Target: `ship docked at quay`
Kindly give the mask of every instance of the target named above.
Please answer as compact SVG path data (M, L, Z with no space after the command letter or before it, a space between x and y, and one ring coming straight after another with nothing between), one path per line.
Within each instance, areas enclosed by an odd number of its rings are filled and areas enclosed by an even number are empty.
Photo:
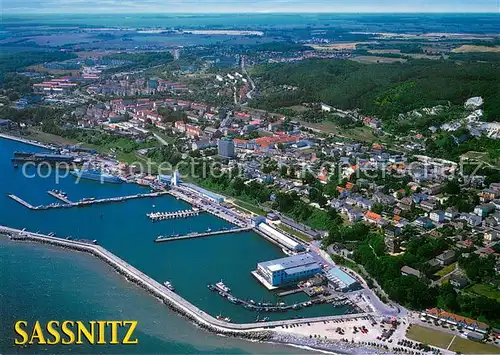
M124 181L119 177L102 171L98 169L85 169L79 170L77 169L71 172L72 175L79 179L84 179L102 182L103 183L109 183L120 184Z

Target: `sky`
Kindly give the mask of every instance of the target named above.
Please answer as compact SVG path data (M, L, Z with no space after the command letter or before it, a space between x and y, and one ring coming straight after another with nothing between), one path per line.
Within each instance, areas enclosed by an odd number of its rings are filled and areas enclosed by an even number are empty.
M153 13L253 13L300 12L316 13L325 12L349 13L363 12L367 13L418 12L452 12L465 13L469 12L490 13L500 13L500 0L0 0L0 7L3 14L14 13Z

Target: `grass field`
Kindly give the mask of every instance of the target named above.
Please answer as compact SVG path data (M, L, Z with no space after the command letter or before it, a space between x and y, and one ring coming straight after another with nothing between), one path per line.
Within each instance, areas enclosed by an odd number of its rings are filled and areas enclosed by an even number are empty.
M307 127L315 129L320 130L325 133L330 133L352 139L366 142L371 143L378 139L373 133L372 129L366 126L350 129L346 129L338 127L335 123L329 121L325 121L320 123L310 123L302 121L300 123Z
M450 350L449 350L466 354L500 354L500 348L493 345L473 341L447 333L432 329L416 325L412 325L409 329L407 333L408 338L419 342L444 349L447 349L451 342Z
M73 145L77 143L76 141L65 138L55 135L48 133L43 132L35 129L29 129L29 138L43 143L47 143L61 145Z
M466 289L466 291L478 294L490 298L495 299L500 302L500 291L498 290L494 287L490 285L486 284L476 284Z
M438 276L440 277L445 275L451 272L455 269L456 263L453 263L449 265L440 270L433 275Z
M492 47L475 45L463 45L461 46L453 49L452 52L454 53L458 53L479 52L484 52L499 53L500 51L500 46L496 46Z
M442 332L424 327L416 325L412 325L408 330L406 336L410 339L417 341L421 343L430 345L445 349L447 348L454 336L454 335L447 333Z
M477 342L462 338L457 336L453 342L449 350L466 354L500 354L500 348L493 345Z

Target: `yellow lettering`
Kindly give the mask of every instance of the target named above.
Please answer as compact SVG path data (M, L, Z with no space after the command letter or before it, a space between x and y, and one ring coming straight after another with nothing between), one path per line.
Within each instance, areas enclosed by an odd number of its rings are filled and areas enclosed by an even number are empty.
M136 337L135 340L130 340L131 336L132 336L135 329L138 323L137 321L123 321L123 325L126 326L126 325L130 325L130 327L125 335L124 340L123 338L122 344L138 344L138 340Z
M15 344L18 345L25 345L28 340L28 336L27 332L23 329L20 326L27 327L27 321L17 321L15 324L15 332L22 337L22 341L17 338L15 340Z
M118 339L118 334L117 329L118 325L122 326L122 321L107 321L106 325L111 325L111 333L112 335L111 340L109 344L119 344Z
M94 344L95 342L94 336L95 330L95 326L96 322L95 321L91 321L89 322L91 330L90 331L86 328L84 323L80 321L77 321L77 327L78 337L76 343L77 344L83 344L82 339L82 334L84 335L87 340L90 344Z
M68 336L68 340L63 339L62 342L62 344L67 345L73 344L75 341L75 335L71 329L67 327L69 326L68 325L74 326L74 321L64 321L62 324L61 329L64 334Z
M59 321L49 321L46 326L46 329L48 333L54 337L54 340L47 340L47 344L49 345L53 345L57 344L61 341L61 337L57 329L53 328L55 327L59 327Z
M97 344L106 344L105 335L106 321L104 321L100 320L102 321L97 321L97 323L99 327L99 332Z
M29 344L35 344L34 339L36 339L38 340L37 344L43 345L47 344L46 343L41 325L40 325L39 321L36 321L34 326L32 335L30 339Z

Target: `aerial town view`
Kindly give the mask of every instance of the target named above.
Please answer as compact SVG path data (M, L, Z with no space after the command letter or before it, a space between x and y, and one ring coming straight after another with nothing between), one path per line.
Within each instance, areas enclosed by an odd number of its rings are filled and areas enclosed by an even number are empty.
M361 354L500 354L500 8L497 0L386 1L261 0L251 4L236 0L159 1L86 1L4 0L2 4L0 77L0 354L243 354L302 354L306 353Z

